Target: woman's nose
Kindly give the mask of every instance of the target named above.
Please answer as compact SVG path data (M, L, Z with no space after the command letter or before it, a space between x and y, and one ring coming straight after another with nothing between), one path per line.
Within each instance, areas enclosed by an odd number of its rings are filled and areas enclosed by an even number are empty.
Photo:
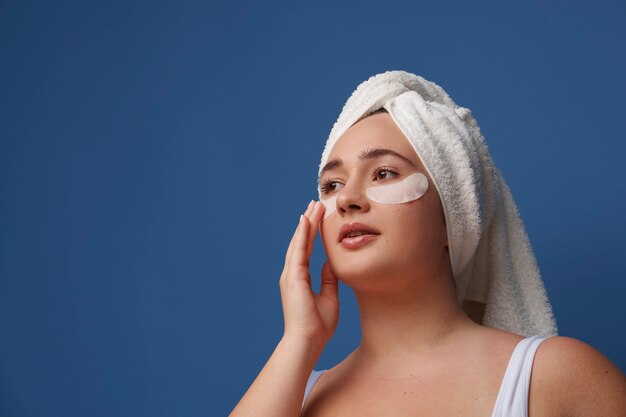
M368 211L370 208L369 200L365 193L365 188L355 183L351 184L346 184L340 191L337 196L336 205L337 203L337 210L340 215L343 215L350 212L363 211Z

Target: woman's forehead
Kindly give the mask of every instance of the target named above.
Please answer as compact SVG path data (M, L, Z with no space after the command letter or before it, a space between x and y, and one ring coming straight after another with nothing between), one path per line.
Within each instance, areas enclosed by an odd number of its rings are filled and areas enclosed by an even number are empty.
M387 113L378 113L365 118L350 127L337 141L333 147L329 155L328 161L339 159L348 161L355 160L365 152L375 149L387 149L395 152L410 160L417 166L423 166L417 154L408 140Z

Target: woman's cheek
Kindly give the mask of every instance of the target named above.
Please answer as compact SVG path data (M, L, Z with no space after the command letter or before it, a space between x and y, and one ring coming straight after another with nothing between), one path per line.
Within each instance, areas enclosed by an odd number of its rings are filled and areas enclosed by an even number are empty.
M333 239L329 238L332 236L331 226L328 222L322 221L320 229L321 238L323 247L328 258L329 254L329 249L331 244L331 240Z

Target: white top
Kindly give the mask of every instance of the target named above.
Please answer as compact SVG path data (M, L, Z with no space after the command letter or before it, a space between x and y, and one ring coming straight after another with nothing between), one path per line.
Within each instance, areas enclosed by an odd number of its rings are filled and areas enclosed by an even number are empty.
M528 396L531 372L536 350L539 346L546 338L539 336L533 336L521 340L514 349L510 359L502 381L493 411L492 417L528 417ZM320 377L326 370L317 371L313 370L308 379L302 405L303 409L313 387Z

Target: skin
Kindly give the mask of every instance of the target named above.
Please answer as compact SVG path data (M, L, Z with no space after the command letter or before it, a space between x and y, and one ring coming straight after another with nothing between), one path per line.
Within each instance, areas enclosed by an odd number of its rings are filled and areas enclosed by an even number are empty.
M442 206L432 180L426 193L415 201L397 205L376 204L368 200L364 192L367 187L399 180L415 172L427 173L415 152L387 113L368 116L348 129L332 149L329 160L340 158L342 165L324 173L319 180L332 190L321 198L337 195L337 212L322 222L324 207L321 203L309 204L290 243L279 283L285 323L285 332L275 351L230 416L405 416L490 416L510 355L522 336L476 324L457 303L447 246L447 237ZM552 337L541 344L534 359L529 398L529 416L626 416L626 378L607 358L585 343L567 337ZM358 347L341 362L324 374L315 385L301 414L300 410L307 379L323 349L336 330L339 314L337 290L339 279L354 291L360 311L362 339ZM353 220L379 230L380 235L360 248L348 249L340 245L338 237L340 228ZM318 229L329 261L323 266L320 293L312 291L308 263ZM410 163L388 156L363 160L358 157L363 151L378 148L390 149L409 159Z

